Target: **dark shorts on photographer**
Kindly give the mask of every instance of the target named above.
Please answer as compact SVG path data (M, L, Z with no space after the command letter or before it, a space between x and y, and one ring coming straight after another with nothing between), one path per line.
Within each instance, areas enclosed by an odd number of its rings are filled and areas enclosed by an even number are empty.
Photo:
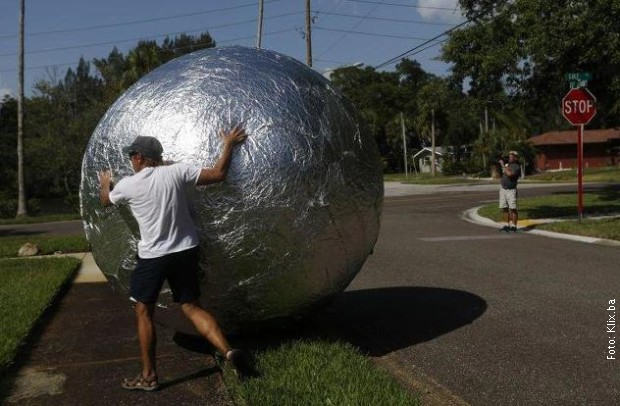
M131 276L129 293L132 298L141 303L150 304L156 302L165 280L167 280L173 295L174 302L185 303L193 301L199 298L200 294L198 272L199 274L199 260L200 252L198 246L187 250L169 254L162 257L145 259L139 257L136 267Z

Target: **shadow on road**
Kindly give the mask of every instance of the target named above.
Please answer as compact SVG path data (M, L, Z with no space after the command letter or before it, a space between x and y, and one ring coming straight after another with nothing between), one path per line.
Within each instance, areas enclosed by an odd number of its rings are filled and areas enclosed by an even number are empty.
M35 235L39 236L43 233L41 232L36 230L32 231L27 230L11 229L0 229L0 237L7 237L28 236L35 236Z
M486 301L476 295L463 291L439 288L423 287L396 287L378 289L362 290L345 292L332 303L334 321L346 329L347 340L372 356L379 356L435 338L471 323L485 312L487 307Z
M480 297L466 291L428 287L394 287L388 288L348 291L338 296L327 305L296 321L282 321L280 325L264 325L232 339L239 344L255 351L262 349L277 347L285 342L303 339L313 339L348 342L357 347L364 353L373 356L380 356L430 340L469 324L482 315L487 309L486 301ZM175 343L187 349L200 352L213 351L203 340L195 341L191 337L178 332L175 336Z

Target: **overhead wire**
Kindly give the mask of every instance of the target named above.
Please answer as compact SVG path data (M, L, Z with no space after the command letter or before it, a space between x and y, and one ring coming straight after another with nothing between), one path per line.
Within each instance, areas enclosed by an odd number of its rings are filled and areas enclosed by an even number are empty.
M471 21L467 20L455 26L420 44L402 53L397 56L390 59L374 67L376 69L382 68L382 67L390 65L397 61L401 60L413 52L426 45L440 38L465 25Z
M328 31L345 33L352 34L383 37L392 38L406 39L421 40L427 40L427 38L423 38L407 36L396 35L376 33L365 32L359 31L347 30L317 26L313 29Z
M36 66L26 67L25 70L33 70L51 68L66 66L76 65L76 62L69 62L65 63L51 64ZM222 43L233 42L246 39L252 39L255 37L252 35L250 36L240 37L232 39L220 41L217 41L217 43ZM295 31L291 28L279 30L268 32L264 34L265 36L274 35L286 32ZM170 48L172 49L163 50L157 51L161 53L168 51L176 51L185 49L190 48L197 44L192 44L192 45L180 47ZM17 72L17 69L8 69L6 70L0 70L0 74L1 73Z
M367 16L365 20L383 21L401 23L417 24L428 25L447 26L451 26L451 23L435 22L416 20L399 19L380 17L375 17ZM354 18L358 18L358 15L347 14L341 13L328 12L320 10L315 10L316 15L330 15L344 17Z
M350 26L349 30L352 30L358 27L357 26L363 22L365 18L374 12L384 1L383 0L378 4L374 7L364 16L359 19L357 23L355 23L351 28ZM318 55L320 57L330 51L334 46L348 35L348 33L344 33L344 34L331 43L331 44ZM350 0L346 0L344 1L348 1Z
M108 45L113 45L119 43L133 42L183 34L184 33L207 32L210 30L222 28L249 23L256 22L256 18L232 23L228 23L210 27L207 29L202 28L193 30L187 30L170 33L165 33L135 38L118 40L84 44L62 47L34 50L25 52L25 54L34 54L52 52L74 49L86 48L95 46ZM302 13L300 12L292 12L264 18L267 20L289 16ZM17 56L17 53L7 53L5 54L0 54L0 57ZM228 40L229 42L235 40Z
M344 0L342 1L357 3L375 4L389 6L405 7L409 8L424 9L441 10L450 11L454 11L454 8L448 7L426 6L422 6L410 4L392 3L388 3L376 1L368 0Z
M149 19L135 20L124 22L93 26L72 28L60 30L53 30L30 33L25 34L26 37L55 34L85 31L117 27L131 25L141 24L159 21L165 21L175 19L198 16L196 15L210 14L244 8L252 6L256 6L255 2L234 6L202 11L198 11L190 13L180 14L164 17L153 18ZM19 35L0 35L0 39L4 39L17 38ZM284 0L267 0L264 4L278 2Z

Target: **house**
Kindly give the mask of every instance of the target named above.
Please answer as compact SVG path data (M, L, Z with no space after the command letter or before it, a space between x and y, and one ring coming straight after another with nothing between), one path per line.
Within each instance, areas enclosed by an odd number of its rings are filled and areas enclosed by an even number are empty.
M428 147L425 147L413 155L413 162L415 166L417 171L421 173L428 173L432 172L431 165L432 148ZM435 147L435 158L437 174L441 172L441 168L442 160L444 152L442 147Z
M577 168L577 129L574 130L549 132L529 138L528 142L538 150L536 165L540 171ZM620 129L586 130L583 135L583 168L612 166L620 164Z

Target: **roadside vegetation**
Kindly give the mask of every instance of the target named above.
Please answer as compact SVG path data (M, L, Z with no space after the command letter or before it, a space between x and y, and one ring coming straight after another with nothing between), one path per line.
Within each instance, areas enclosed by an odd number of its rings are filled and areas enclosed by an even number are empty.
M0 375L4 372L16 355L20 346L24 344L28 336L40 317L50 305L62 286L73 274L81 263L77 258L62 258L18 259L0 259L0 313L0 323L2 327L0 337Z
M40 251L38 255L50 255L56 253L69 253L86 252L90 250L89 244L84 235L52 235L38 234L27 236L12 236L0 238L0 258L5 258L16 257L20 247L27 243L36 244Z
M371 361L350 344L338 342L328 342L317 340L299 340L286 343L279 347L264 351L257 356L257 367L260 373L260 377L247 380L241 383L227 377L226 382L237 404L275 405L359 405L363 404L408 405L416 405L421 404L418 399L406 391L387 373L375 367Z
M430 174L426 173L420 174L410 173L406 175L403 173L387 173L383 175L384 182L400 182L414 184L469 184L492 183L499 183L499 179L493 179L489 177L465 176L446 175L439 173L434 177ZM577 183L577 171L568 169L568 170L548 172L530 175L519 181L523 183ZM583 183L620 183L620 167L606 167L604 168L592 168L584 169L583 178Z
M36 216L27 216L8 218L0 218L0 225L27 224L55 222L77 220L81 219L80 215L76 212L77 213L65 214L51 214Z
M593 192L583 193L584 219L579 221L577 210L577 196L576 192L566 193L559 193L546 196L519 199L519 220L556 219L561 221L539 224L531 226L540 229L570 234L589 236L593 237L620 240L620 218L614 216L620 216L620 189L613 187L609 187ZM502 220L501 212L498 208L496 203L492 203L479 208L478 214L497 222Z
M620 183L620 167L607 167L603 168L588 168L584 169L583 178L583 183L593 183L597 182L606 183ZM577 183L577 172L576 169L548 172L528 176L525 181L534 182L546 182L553 183L558 182Z

